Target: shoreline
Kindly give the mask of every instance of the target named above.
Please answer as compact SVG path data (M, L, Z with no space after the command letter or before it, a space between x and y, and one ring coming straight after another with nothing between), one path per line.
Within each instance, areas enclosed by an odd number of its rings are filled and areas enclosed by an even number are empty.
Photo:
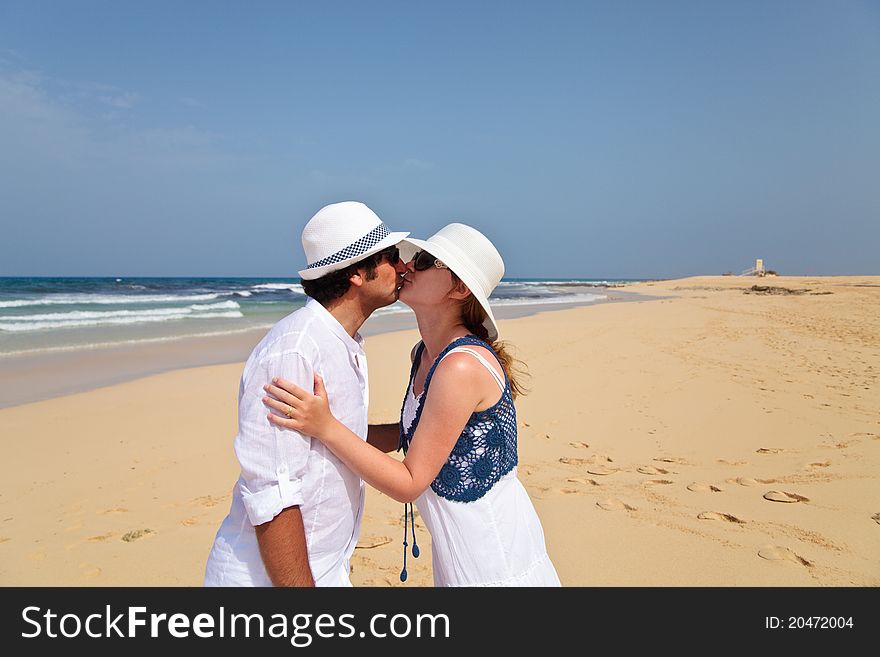
M127 345L54 351L0 357L0 409L13 407L111 386L169 371L245 362L254 347L269 329L257 328L224 335L186 337ZM606 298L591 302L555 303L537 302L533 304L501 305L494 309L498 320L512 319L577 307L619 302L647 301L656 298L615 288L606 288ZM415 315L411 312L370 317L359 332L366 338L374 335L416 329Z

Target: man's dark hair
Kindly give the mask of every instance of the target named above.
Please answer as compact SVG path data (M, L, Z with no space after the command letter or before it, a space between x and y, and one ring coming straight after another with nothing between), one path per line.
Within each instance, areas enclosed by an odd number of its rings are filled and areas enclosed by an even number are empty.
M377 276L376 270L382 256L381 254L375 254L339 270L329 273L317 279L301 281L305 294L324 305L343 296L351 286L349 278L361 269L365 269L365 277L367 281L374 280Z

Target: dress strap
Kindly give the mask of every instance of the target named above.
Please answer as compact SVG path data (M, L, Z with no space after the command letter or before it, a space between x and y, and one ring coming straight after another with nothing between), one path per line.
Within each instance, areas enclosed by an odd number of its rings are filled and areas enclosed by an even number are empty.
M405 454L408 447L409 437L404 429L404 417L407 399L407 395L412 392L413 384L415 375L420 363L422 353L425 347L424 343L421 340L416 346L414 350L415 354L413 358L407 391L404 397L404 401L400 413L400 437L398 451L402 449ZM419 413L417 405L417 417Z
M463 346L455 347L447 352L440 360L453 353L458 352L465 352L475 356L484 367L488 370L495 380L502 392L505 390L505 383L502 378L483 356L474 350Z

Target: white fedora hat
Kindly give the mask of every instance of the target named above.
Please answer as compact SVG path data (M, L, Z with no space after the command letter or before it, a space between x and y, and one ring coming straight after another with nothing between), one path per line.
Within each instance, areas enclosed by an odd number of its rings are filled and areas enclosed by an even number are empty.
M383 249L396 244L409 235L409 232L391 232L376 214L362 202L347 201L328 205L322 208L309 220L302 232L302 243L308 266L298 273L303 280L314 280L334 271L341 269Z
M408 238L400 245L401 255L408 262L418 249L426 251L442 262L462 280L486 312L486 318L483 323L488 332L489 341L498 338L498 327L488 300L489 296L501 280L505 270L502 258L490 240L477 230L461 223L450 223L426 240Z

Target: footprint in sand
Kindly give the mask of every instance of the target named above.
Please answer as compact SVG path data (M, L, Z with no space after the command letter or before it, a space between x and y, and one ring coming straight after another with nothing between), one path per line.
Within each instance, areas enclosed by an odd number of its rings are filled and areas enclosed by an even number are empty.
M105 510L100 513L104 514L123 513L127 513L129 509L121 507L116 507L114 508Z
M104 534L88 537L87 541L94 542L105 541L113 536L113 532L109 532Z
M144 537L156 533L150 529L140 529L128 532L122 536L121 540L125 542L132 542L140 539Z
M100 567L94 565L88 564L80 564L81 574L84 578L89 579L93 579L101 575L102 571Z
M697 515L698 519L713 520L719 520L739 524L744 524L746 522L732 515L719 512L703 512Z
M580 466L592 464L590 460L581 458L562 457L557 460L561 463L571 465Z
M771 479L771 480L748 478L749 477L740 477L738 478L725 480L727 483L736 484L743 486L750 487L760 485L758 484L776 483L776 480Z
M594 475L605 476L610 475L618 471L617 469L608 467L600 464L601 465L594 465L587 468L587 472Z
M641 466L637 468L638 473L653 475L665 475L670 473L670 471L663 469L648 465L650 466Z
M188 527L197 525L198 523L198 519L194 518L188 518L181 521L181 524Z
M565 481L571 483L582 484L586 485L599 486L600 484L596 481L592 479L586 478L574 477L576 478L570 478Z
M724 459L717 459L716 462L721 464L737 466L742 465L747 465L748 463L747 461L741 460L732 461Z
M610 511L621 511L619 510L634 511L638 508L629 505L616 498L606 498L608 499L601 500L596 503L599 508Z
M643 481L643 485L647 486L662 485L667 485L675 483L671 480L663 479L654 479L650 480Z
M772 545L766 545L759 549L758 556L764 559L772 561L789 561L800 564L806 567L813 567L812 563L796 554L787 547Z
M653 459L655 461L667 463L671 463L683 465L687 465L689 463L685 459L677 457L658 457Z
M192 500L193 503L204 507L213 507L217 505L223 501L223 498L215 497L209 495L198 497Z
M879 524L880 524L880 513L877 513L872 516L872 518L873 520ZM10 539L5 539L8 540Z
M722 489L711 484L703 482L693 482L687 486L687 489L694 492L722 492Z
M823 462L815 462L807 464L807 467L812 468L820 467L823 468L828 467L832 464L830 460L827 460Z
M392 542L392 538L385 536L371 536L363 539L357 544L355 549L371 549L386 545Z
M763 495L764 499L771 501L787 503L806 502L810 499L796 494L783 491L777 491L769 491Z
M781 448L760 448L755 451L761 454L776 454L785 452L785 450Z
M571 442L568 444L572 447L577 448L589 448L589 444L585 442Z
M386 518L384 524L393 527L403 527L405 519L403 515L396 513L390 512L386 514ZM420 520L420 515L417 509L414 509L415 513L415 518ZM409 515L407 513L406 517L408 522Z
M11 538L5 537L0 537L0 544L11 541ZM879 520L878 522L880 522Z

